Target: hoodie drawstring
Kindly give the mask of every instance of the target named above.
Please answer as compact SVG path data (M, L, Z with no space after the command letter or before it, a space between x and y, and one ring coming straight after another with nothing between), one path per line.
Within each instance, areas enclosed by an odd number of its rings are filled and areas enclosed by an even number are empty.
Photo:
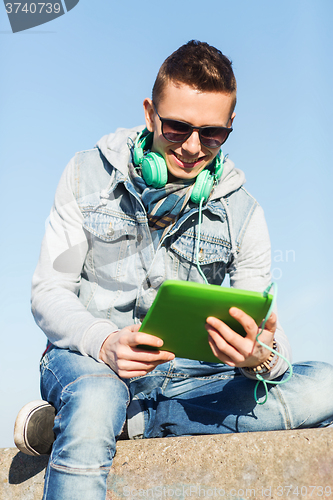
M94 208L94 212L99 208L106 205L110 195L110 191L112 187L114 180L116 172L114 168L111 173L110 178L108 184L106 188L101 190L100 195L100 201Z

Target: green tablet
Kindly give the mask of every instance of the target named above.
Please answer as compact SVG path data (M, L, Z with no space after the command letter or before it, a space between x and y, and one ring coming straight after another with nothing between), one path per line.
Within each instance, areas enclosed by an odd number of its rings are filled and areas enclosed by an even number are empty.
M142 323L140 331L160 337L164 341L163 350L171 351L178 357L199 360L209 362L219 362L212 352L208 343L208 334L205 328L206 318L212 316L218 318L227 324L236 332L243 336L247 335L242 326L230 316L229 309L234 306L242 310L253 318L259 326L265 317L273 300L273 295L214 285L207 285L184 281L167 280L161 286L154 301ZM153 350L150 346L138 346L138 347Z

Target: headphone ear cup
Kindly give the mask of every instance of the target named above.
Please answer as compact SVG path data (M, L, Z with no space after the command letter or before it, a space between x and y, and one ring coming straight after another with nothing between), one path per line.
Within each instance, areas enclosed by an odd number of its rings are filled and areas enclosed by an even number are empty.
M217 181L222 177L224 166L224 159L222 151L216 156L215 169L214 176Z
M167 182L168 174L167 166L163 157L158 153L148 153L144 158L141 165L142 171L142 175L147 185L151 186L155 188L160 188L165 186Z
M191 200L193 203L200 204L201 199L204 198L204 201L207 201L214 184L214 178L211 174L209 170L205 169L197 176L196 181L191 194Z
M133 161L134 165L139 166L143 160L144 154L143 148L140 146L135 146L133 150Z
M133 150L133 161L134 165L139 166L140 166L142 162L144 157L144 153L145 149L151 149L153 140L153 133L149 133L147 129L145 128L142 132L138 134L136 139L135 142Z

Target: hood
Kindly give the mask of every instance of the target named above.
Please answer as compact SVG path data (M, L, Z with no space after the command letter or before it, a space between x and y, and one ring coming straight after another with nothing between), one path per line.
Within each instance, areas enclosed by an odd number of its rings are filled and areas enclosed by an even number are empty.
M130 150L131 146L134 142L138 132L140 132L144 129L143 125L131 129L119 128L113 133L103 136L98 142L96 146L110 163L126 177L128 174L128 168L127 166L131 155ZM218 199L227 195L239 188L246 182L244 173L235 167L233 162L227 158L225 158L223 174L218 184L214 189L212 194L211 199Z

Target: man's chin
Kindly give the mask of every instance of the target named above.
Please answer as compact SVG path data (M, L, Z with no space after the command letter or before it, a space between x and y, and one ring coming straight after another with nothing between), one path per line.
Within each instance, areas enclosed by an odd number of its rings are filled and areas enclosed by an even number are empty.
M168 167L168 179L172 179L173 181L178 180L188 180L195 179L199 173L203 170L204 166L201 170L195 169L183 169L179 167L177 168Z

